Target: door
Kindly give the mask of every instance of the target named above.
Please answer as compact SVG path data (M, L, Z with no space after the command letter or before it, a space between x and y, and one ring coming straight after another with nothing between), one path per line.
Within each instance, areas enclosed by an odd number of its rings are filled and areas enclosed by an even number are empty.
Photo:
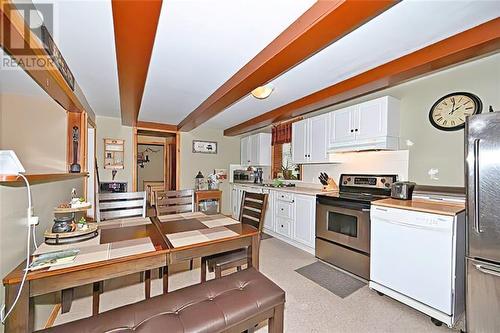
M356 140L362 140L385 136L387 131L386 130L387 123L384 119L387 111L386 99L377 99L359 104L355 120L356 125L354 129L356 136Z
M454 217L372 206L371 215L371 224L370 279L375 282L427 305L449 315L452 315L452 294L454 273L453 269L454 253L453 239Z
M292 124L292 161L297 164L306 163L308 160L308 129L309 119L303 120Z
M335 146L342 143L354 141L356 137L354 131L354 119L357 108L357 106L352 106L344 109L334 111L330 113L330 137L329 146Z
M328 152L327 154L328 144L328 125L329 115L325 114L315 117L309 119L309 152L310 156L309 161L311 163L325 163L329 161Z
M500 325L500 266L491 264L484 262L471 259L467 259L467 286L472 286L467 289L467 309L466 314L467 332L475 333L476 332L498 332Z
M500 204L500 192L497 185L500 180L500 113L489 113L470 117L466 128L468 149L467 168L468 215L469 257L484 259L495 262L500 262Z
M251 154L250 143L250 137L246 136L248 137L241 138L240 145L241 150L240 153L240 157L241 165L245 165L246 166L250 165Z
M295 219L294 228L293 239L310 247L314 247L315 243L315 233L314 231L316 198L314 196L298 195L298 193L295 197Z
M263 193L268 193L268 200L264 218L264 228L273 231L274 229L273 209L274 207L274 192L272 191L267 190L263 190Z

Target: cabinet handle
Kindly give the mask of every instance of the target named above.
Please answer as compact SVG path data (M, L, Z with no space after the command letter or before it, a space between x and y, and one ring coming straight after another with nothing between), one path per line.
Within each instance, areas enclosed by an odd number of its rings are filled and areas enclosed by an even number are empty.
M355 131L353 130L352 128L350 131L351 133Z
M355 132L358 132L358 129L355 129Z

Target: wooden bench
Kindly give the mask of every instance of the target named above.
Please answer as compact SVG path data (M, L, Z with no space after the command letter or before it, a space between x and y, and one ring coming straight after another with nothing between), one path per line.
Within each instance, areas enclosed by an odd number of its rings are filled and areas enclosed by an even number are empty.
M83 333L117 333L134 332L138 333L151 332L187 333L202 332L242 332L247 330L252 331L255 325L265 320L269 320L269 333L283 333L283 317L285 297L285 292L270 280L253 268L245 270L217 279L204 283L177 290L168 294L158 296L133 304L114 309L89 318L79 320L40 331L46 333L78 332Z

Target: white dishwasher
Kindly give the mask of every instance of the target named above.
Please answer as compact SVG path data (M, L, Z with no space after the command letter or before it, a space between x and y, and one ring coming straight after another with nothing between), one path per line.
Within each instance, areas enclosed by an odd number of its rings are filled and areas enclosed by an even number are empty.
M371 210L370 288L394 298L432 317L435 324L442 322L451 327L463 312L464 278L464 227L463 214L456 216L450 216L372 205ZM460 223L461 227L457 228Z

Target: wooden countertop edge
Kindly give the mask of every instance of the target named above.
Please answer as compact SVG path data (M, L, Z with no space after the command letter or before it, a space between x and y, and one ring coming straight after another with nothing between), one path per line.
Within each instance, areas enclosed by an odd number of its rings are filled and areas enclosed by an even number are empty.
M87 177L89 173L85 172L79 173L58 173L36 174L24 174L30 183L30 185L46 183L66 180ZM0 175L0 185L11 186L13 187L24 186L24 182L22 178L16 175Z
M455 216L464 211L465 211L465 205L457 203L458 204L437 202L426 200L400 200L390 198L386 199L378 200L372 202L372 205L393 208L410 210L449 216Z

